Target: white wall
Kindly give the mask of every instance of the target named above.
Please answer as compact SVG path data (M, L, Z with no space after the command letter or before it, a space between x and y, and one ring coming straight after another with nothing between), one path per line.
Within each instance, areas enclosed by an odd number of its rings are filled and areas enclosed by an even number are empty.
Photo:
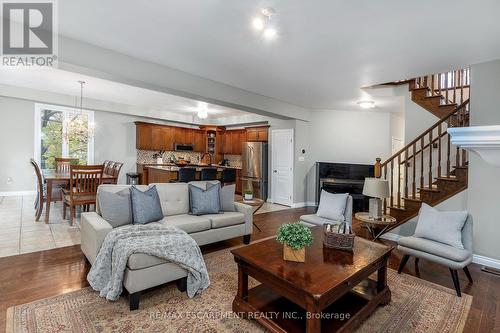
M27 101L0 97L0 192L23 191L34 191L35 178L33 169L29 162L34 153L34 103Z
M500 168L493 167L471 153L469 161L468 208L474 219L474 252L483 256L500 259L499 223L498 204L500 200ZM500 125L500 94L500 60L471 66L471 125Z
M306 160L307 178L305 182L306 188L306 202L315 202L316 182L316 175L315 162L357 163L362 164L373 164L378 156L384 159L390 156L390 114L385 112L369 111L346 111L325 110L321 111L312 111L308 134L309 140L309 154Z

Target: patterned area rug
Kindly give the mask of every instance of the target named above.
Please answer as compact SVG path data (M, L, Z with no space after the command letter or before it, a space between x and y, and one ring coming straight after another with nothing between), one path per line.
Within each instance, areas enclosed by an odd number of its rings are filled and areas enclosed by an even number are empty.
M202 295L189 300L185 293L181 293L172 285L155 289L143 294L139 310L130 313L126 296L115 302L109 302L99 297L97 293L89 288L9 308L7 312L7 332L172 332L263 332L262 328L256 322L240 319L231 312L232 301L237 289L237 267L228 249L204 255L212 284ZM462 332L473 298L468 295L458 298L454 291L405 274L399 275L394 270L388 270L388 283L392 292L392 302L388 305L380 308L359 328L358 332ZM251 285L256 285L255 281L251 280Z

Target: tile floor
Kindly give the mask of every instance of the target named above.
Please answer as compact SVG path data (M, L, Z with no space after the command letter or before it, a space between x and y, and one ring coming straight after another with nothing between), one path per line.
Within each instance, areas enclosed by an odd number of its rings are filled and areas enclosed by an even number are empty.
M62 220L62 210L60 201L51 205L51 211L49 224L44 223L44 211L39 222L35 221L34 196L10 196L8 197L0 197L0 257L4 257L8 256L51 249L80 244L80 233L79 224L80 221L78 213L73 226L69 226L69 220ZM288 209L291 207L268 203L263 204L265 205L255 214L259 214Z
M60 202L51 205L51 215L48 225L43 222L44 213L39 222L35 221L34 196L12 196L10 197L0 197L0 257L8 256L62 247L68 246L80 243L79 218L75 219L75 224L71 227L68 220L62 220L62 211Z

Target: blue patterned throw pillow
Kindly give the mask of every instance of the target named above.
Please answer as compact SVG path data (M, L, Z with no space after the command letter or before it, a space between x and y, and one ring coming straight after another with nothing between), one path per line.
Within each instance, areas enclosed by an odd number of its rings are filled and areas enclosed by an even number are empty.
M193 215L216 214L221 213L220 188L220 184L215 184L211 185L207 183L207 189L205 190L197 186L189 184L190 210Z
M145 224L158 221L163 218L163 213L161 207L159 196L155 184L147 190L143 192L138 189L132 185L131 192L132 209L133 219L133 224Z

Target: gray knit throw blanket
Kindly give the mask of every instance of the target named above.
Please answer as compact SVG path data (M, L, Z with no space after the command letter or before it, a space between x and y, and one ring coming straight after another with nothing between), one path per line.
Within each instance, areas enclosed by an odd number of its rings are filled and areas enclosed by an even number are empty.
M112 301L116 300L121 296L124 272L129 258L133 253L142 253L158 257L174 263L187 270L187 295L191 298L205 290L210 284L208 273L199 247L193 239L185 232L176 227L166 226L159 223L150 223L145 225L129 225L117 228L108 233L103 243L87 277L88 281L93 289L100 292L100 296Z

